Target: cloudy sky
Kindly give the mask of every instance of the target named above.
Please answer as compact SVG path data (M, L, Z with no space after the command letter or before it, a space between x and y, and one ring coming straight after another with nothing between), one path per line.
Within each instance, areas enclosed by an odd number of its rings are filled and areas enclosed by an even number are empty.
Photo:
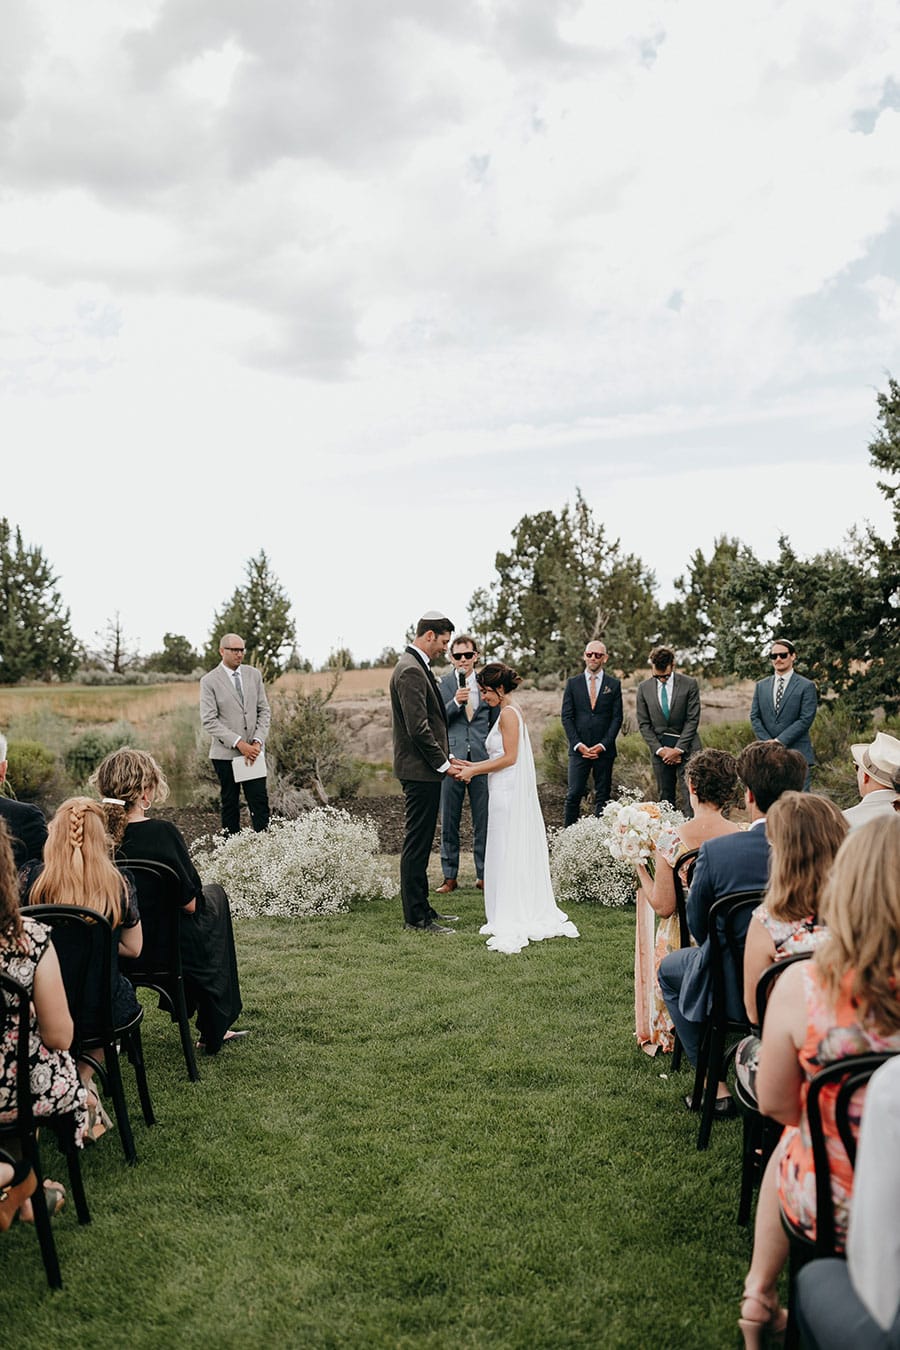
M318 663L340 642L364 658L401 641L408 622L435 605L463 624L470 593L494 577L493 558L522 514L563 507L579 487L608 532L655 569L663 600L692 551L727 531L770 557L783 531L802 554L837 545L853 521L888 522L868 461L877 392L900 367L900 13L893 0L859 0L853 5L767 0L743 8L705 0L82 0L5 0L0 68L0 510L53 561L77 636L88 641L115 610L145 652L169 629L203 643L214 611L242 579L245 560L264 547L293 600L301 652Z

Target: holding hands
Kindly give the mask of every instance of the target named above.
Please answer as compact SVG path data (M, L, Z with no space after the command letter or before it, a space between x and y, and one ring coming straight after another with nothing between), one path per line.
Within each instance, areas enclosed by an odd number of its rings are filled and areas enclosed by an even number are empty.
M461 760L455 757L451 757L450 768L447 775L465 783L469 783L474 775L475 765L471 761L465 760Z

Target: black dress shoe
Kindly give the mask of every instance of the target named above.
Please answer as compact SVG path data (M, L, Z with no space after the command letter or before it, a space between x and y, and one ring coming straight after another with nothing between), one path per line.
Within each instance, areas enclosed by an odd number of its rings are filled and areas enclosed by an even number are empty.
M442 914L432 911L431 918L432 922L443 924L451 924L459 922L459 915Z
M736 1117L737 1113L737 1109L732 1098L728 1097L717 1097L713 1110L714 1117L720 1119ZM684 1098L685 1107L690 1111L694 1111L692 1094L688 1094Z
M446 927L430 920L415 924L405 923L405 928L415 931L441 935L448 935L456 932L452 928Z

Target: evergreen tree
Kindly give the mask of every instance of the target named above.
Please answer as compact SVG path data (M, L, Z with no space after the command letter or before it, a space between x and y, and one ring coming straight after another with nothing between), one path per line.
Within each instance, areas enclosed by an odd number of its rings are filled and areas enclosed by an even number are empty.
M67 679L77 666L77 652L70 626L70 616L56 588L57 578L38 546L25 546L19 527L13 533L7 518L0 520L0 683L11 684L23 680Z
M224 633L236 633L244 639L247 663L259 667L268 681L282 673L286 657L296 640L296 628L290 613L291 605L288 595L272 571L265 551L261 550L258 556L250 559L246 565L246 584L236 588L231 597L214 616L205 653L205 662L210 668L219 662L219 641Z
M524 674L561 676L581 667L585 641L602 636L610 652L612 667L630 670L645 663L647 652L658 634L659 610L654 597L655 577L636 556L622 553L618 540L608 541L603 524L595 522L591 511L579 490L573 508L567 503L558 515L549 510L521 518L513 533L513 549L496 555L497 578L489 589L476 591L469 604L474 626L487 659L506 658Z

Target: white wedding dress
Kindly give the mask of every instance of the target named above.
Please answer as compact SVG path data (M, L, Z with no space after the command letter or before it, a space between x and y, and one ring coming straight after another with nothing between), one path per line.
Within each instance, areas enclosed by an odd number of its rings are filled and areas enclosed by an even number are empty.
M479 932L489 936L488 949L515 954L531 942L558 936L579 937L577 928L555 904L551 883L545 827L538 799L533 756L529 736L521 712L511 704L519 720L518 758L514 764L488 774L489 806L485 861L484 894L487 921ZM485 741L489 759L499 758L504 751L498 718Z

